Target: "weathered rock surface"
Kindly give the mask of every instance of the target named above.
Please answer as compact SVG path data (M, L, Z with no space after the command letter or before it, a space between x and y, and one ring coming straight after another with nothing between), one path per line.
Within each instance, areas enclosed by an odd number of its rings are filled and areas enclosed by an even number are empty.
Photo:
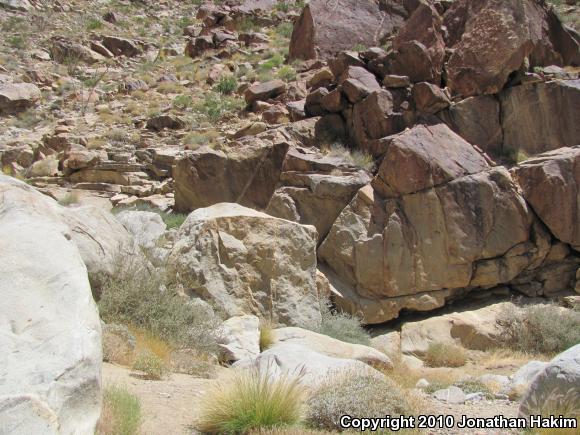
M458 344L465 348L484 351L499 346L501 342L500 338L501 332L496 322L499 314L511 304L510 302L504 302L473 310L462 311L430 318L422 321L405 323L401 330L401 353L420 357L425 354L431 344L436 343Z
M448 30L447 47L453 47L453 52L446 65L448 76L448 85L452 92L466 96L497 93L504 87L510 75L521 68L525 58L530 56L531 66L570 65L578 61L578 42L564 27L544 3L531 0L522 1L480 0L473 2L466 0L459 0L454 3L444 16L444 23Z
M501 152L503 141L503 131L500 122L500 105L498 99L494 96L485 96L470 97L452 105L448 111L449 119L443 117L450 127L468 142L479 147L484 151L498 156ZM524 106L521 110L527 110Z
M338 218L319 249L319 258L332 269L342 283L334 285L344 298L341 302L351 310L358 305L367 322L372 323L389 320L398 309L421 306L433 308L442 305L444 300L457 291L479 287L488 287L511 281L542 254L531 240L532 215L508 171L500 167L489 169L481 155L444 126L437 126L432 137L428 132L432 127L419 126L402 134L402 139L420 134L421 140L392 142L372 186L363 187ZM411 296L412 300L398 298ZM396 156L390 160L389 153Z
M93 300L85 266L69 228L47 211L40 200L30 201L34 196L43 197L38 193L29 193L30 187L16 180L0 175L0 250L2 254L0 265L0 292L3 301L0 307L0 322L3 332L0 338L0 365L4 368L0 385L0 427L3 433L93 434L100 412L101 328L97 310Z
M372 184L375 190L385 197L396 197L421 191L431 187L438 186L459 177L480 172L486 170L489 166L483 156L474 150L473 146L468 143L443 124L432 126L419 125L391 138L384 159Z
M258 317L250 315L229 318L221 325L221 331L220 346L224 354L225 359L230 362L247 359L252 359L258 356L260 352L260 332L259 325L260 321Z
M36 85L29 83L8 83L6 84L0 85L0 114L11 114L23 111L34 106L40 98L40 91Z
M563 148L545 153L525 161L516 167L513 172L523 191L524 197L541 220L560 241L571 244L580 250L580 145L572 148Z
M243 205L260 208L265 208L268 204L278 182L288 146L285 142L271 143L250 138L249 141L239 146L232 147L219 151L205 147L187 154L177 161L173 169L173 175L175 182L175 208L179 211L188 211L222 202L237 202Z
M136 244L144 249L150 250L155 248L159 239L164 235L167 227L158 213L142 211L134 211L128 210L117 214L116 217L133 237Z
M280 343L264 351L255 360L246 360L236 363L234 367L243 368L256 367L263 373L267 373L274 378L285 375L298 376L303 384L309 386L314 386L321 382L327 376L342 370L351 370L361 373L369 372L380 375L380 373L361 361L333 357L325 355L298 344L288 343Z
M576 120L580 119L580 80L563 80L532 84L513 87L500 93L503 132L504 136L503 148L507 150L521 150L529 154L536 154L566 146L574 146L580 144L580 123Z
M274 80L262 83L257 83L248 88L244 94L246 103L250 105L257 101L262 101L277 97L285 92L287 88L285 83L281 80Z
M445 52L445 44L443 38L442 19L434 6L426 2L421 2L397 35L393 42L394 53L391 58L392 62L388 70L393 74L411 77L411 82L431 82L439 85Z
M371 347L357 344L346 343L328 336L300 328L294 327L287 327L274 330L273 335L276 345L280 343L300 345L321 354L331 357L336 358L357 360L375 367L392 368L392 363L388 357L383 353Z
M104 276L109 276L115 272L122 258L133 253L133 240L131 236L123 226L110 212L93 206L80 206L73 209L61 206L53 200L41 194L26 184L10 182L11 178L0 175L0 182L4 187L4 198L6 203L10 202L16 208L28 207L41 213L48 218L63 224L68 228L68 236L76 245L88 272L95 291L99 286Z
M402 17L381 11L378 3L371 0L338 0L330 3L325 0L312 0L305 6L300 17L295 23L290 44L289 59L311 59L320 58L325 59L343 50L348 50L359 44L369 47L378 46L384 37L394 32L403 22Z
M541 415L543 410L570 410L571 414L566 414L566 417L578 417L580 413L580 395L578 391L578 385L580 385L580 343L555 357L548 364L533 380L529 388L522 399L519 410L520 416Z
M271 318L275 322L291 325L309 324L320 320L319 302L316 286L316 248L317 236L315 228L272 217L236 204L222 203L192 212L180 229L173 249L168 259L168 267L171 276L178 276L181 282L190 283L191 291L199 296L214 303L230 316L250 314Z
M268 205L266 212L274 216L308 225L312 225L316 227L320 240L325 237L334 222L342 210L350 201L359 189L370 182L370 176L364 171L350 171L348 167L343 173L336 165L333 176L330 170L317 168L316 172L309 167L301 168L287 158L280 181L282 186L277 188ZM296 161L301 157L299 153L294 153Z

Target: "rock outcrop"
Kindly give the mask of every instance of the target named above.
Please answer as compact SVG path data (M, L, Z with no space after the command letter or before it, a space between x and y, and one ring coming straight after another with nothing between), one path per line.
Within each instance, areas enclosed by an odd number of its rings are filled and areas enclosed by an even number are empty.
M73 237L73 231L48 209L45 202L51 201L19 181L0 175L0 250L2 257L0 264L0 292L3 301L0 307L0 321L3 331L0 337L0 363L5 373L0 389L0 428L3 433L84 434L93 434L100 415L101 330L97 309L92 297L86 268Z
M577 121L580 117L580 80L558 80L512 87L500 93L503 135L503 150L520 150L528 154L536 154L566 146L574 146L580 144L580 126Z
M32 107L37 103L41 96L40 91L36 85L29 83L9 83L5 84L0 84L0 115L5 114L12 114L20 112Z
M580 145L572 148L563 148L543 154L523 162L513 170L514 174L522 189L524 197L542 221L557 239L573 246L580 251Z
M400 309L432 309L443 304L445 299L456 293L479 287L487 288L509 282L534 262L541 261L547 253L544 240L534 241L536 230L532 214L508 171L502 167L490 168L481 154L443 125L432 127L419 126L392 138L378 173L371 185L362 188L337 219L330 232L319 248L319 257L333 272L327 276L342 295L338 303L351 311L361 312L368 323L379 323L393 318Z
M187 285L193 293L214 303L229 316L249 314L270 318L275 322L291 325L309 324L320 320L320 313L316 282L316 248L317 236L315 228L272 217L236 204L222 203L192 212L180 229L173 249L168 260L168 269L172 275Z
M179 211L188 211L222 202L236 202L240 204L263 209L267 206L279 180L283 162L289 145L284 142L272 143L252 138L238 146L233 146L222 151L214 150L207 147L188 153L177 161L173 169L173 175L175 182L175 208Z
M391 34L402 24L403 20L400 16L381 11L378 3L371 0L337 0L329 2L325 0L312 0L304 8L294 27L290 44L289 55L290 60L297 59L311 59L320 58L325 59L343 50L349 50L357 45L370 46L378 46L385 37Z

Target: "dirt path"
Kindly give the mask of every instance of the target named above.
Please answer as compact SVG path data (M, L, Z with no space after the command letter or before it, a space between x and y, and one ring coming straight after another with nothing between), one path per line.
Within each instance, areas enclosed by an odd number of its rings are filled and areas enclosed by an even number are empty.
M190 434L195 433L190 426L194 420L200 397L211 383L216 381L197 378L182 374L171 374L169 379L158 381L144 380L131 376L131 370L120 366L103 363L103 385L124 385L130 392L138 397L141 402L143 421L141 428L142 435L181 434Z

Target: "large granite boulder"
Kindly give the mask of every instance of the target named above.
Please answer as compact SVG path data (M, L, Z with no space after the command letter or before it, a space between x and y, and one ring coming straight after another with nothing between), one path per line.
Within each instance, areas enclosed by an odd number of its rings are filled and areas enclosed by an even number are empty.
M207 147L188 153L183 157L177 160L173 169L173 175L175 182L175 209L181 212L188 211L222 202L236 202L250 207L263 208L267 206L279 180L282 167L289 146L286 142L273 143L260 140L253 137L244 143L221 150L214 150Z
M502 345L501 336L502 332L497 323L498 316L509 306L513 306L512 302L502 302L483 307L474 307L474 309L467 309L415 322L409 322L404 324L401 330L400 337L401 353L416 356L424 356L432 343L442 343L457 344L465 348L485 351Z
M536 154L566 146L574 146L580 144L580 89L580 80L555 81L523 85L510 88L500 93L503 135L504 135L503 146L504 150L520 150L529 154Z
M88 272L94 291L98 292L98 288L105 277L113 275L124 257L134 254L133 243L133 238L121 223L108 211L98 207L88 206L63 207L50 198L38 192L34 188L23 183L14 183L12 178L0 175L0 182L5 188L4 194L6 202L10 201L15 207L24 208L29 207L40 212L46 217L64 224L69 230L68 235L77 247Z
M55 202L38 193L34 195L29 192L30 187L14 179L0 176L0 250L2 257L0 264L0 293L2 300L0 307L0 324L3 332L0 336L0 426L1 433L22 434L93 434L100 414L101 366L101 330L99 316L91 294L87 271L73 237L72 231L47 209L45 201Z
M377 370L358 360L343 358L339 358L320 353L303 345L283 342L275 345L263 352L256 359L239 361L233 366L241 369L255 367L262 373L266 373L273 378L287 375L300 377L300 382L307 386L312 387L320 383L329 375L333 375L344 370L350 370L360 373L371 373L382 376Z
M294 25L289 51L289 59L312 59L319 58L326 59L343 50L350 50L358 44L365 46L379 46L384 37L393 33L403 22L403 18L399 15L381 11L379 3L372 0L311 0L304 8L300 16Z
M580 250L580 145L572 148L562 148L545 153L525 161L512 170L522 189L524 197L538 216L556 238L575 247L576 250Z
M537 260L540 252L531 238L533 217L509 172L503 167L489 168L480 153L444 126L434 127L418 126L392 139L377 176L370 185L362 188L338 218L319 249L319 257L333 272L327 276L342 296L339 303L350 311L360 312L368 323L379 323L395 317L401 308L424 310L440 306L455 293L479 287L488 287L508 282Z
M393 366L389 358L383 353L371 347L358 344L347 343L334 338L305 329L294 327L287 327L274 330L272 335L275 343L283 343L303 346L318 353L335 358L350 359L360 361L375 367L392 368Z
M179 230L174 247L168 258L168 270L170 275L187 284L194 294L212 302L229 316L252 314L288 325L310 324L321 319L316 283L316 250L317 236L315 228L276 218L232 203L221 203L192 212Z
M580 394L578 390L580 383L580 343L555 357L548 364L540 373L536 375L520 404L519 412L520 416L542 415L547 418L549 414L558 414L563 413L565 417L580 417Z

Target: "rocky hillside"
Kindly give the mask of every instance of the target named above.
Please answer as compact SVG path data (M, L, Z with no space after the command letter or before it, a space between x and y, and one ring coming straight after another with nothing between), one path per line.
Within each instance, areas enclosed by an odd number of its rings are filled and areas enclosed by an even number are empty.
M219 364L227 372L252 373L278 380L295 371L311 391L307 423L312 429L337 430L336 422L312 401L326 390L313 387L337 371L361 373L389 389L404 391L410 406L392 413L414 414L417 400L406 395L409 388L422 398L421 411L462 413L440 407L467 401L458 393L486 393L491 406L514 406L521 397L520 415L533 415L540 394L550 395L549 387L529 386L540 371L546 384L562 370L566 381L553 390L577 404L578 349L580 274L580 43L577 2L534 0L341 0L108 1L0 0L0 277L0 294L5 296L0 312L0 347L7 350L0 362L0 433L93 433L102 411L101 376L101 358L160 379L169 371L209 377ZM509 371L475 368L501 348L513 349ZM439 364L468 368L445 386L437 380ZM209 424L202 406L198 429L225 434L229 429ZM396 378L403 367L414 372L412 386ZM328 391L355 388L349 374L340 388L327 385ZM564 330L551 330L540 311ZM515 373L532 357L556 366L538 361ZM481 391L492 375L496 387ZM116 433L104 426L101 418L99 433ZM458 357L441 362L442 355Z

